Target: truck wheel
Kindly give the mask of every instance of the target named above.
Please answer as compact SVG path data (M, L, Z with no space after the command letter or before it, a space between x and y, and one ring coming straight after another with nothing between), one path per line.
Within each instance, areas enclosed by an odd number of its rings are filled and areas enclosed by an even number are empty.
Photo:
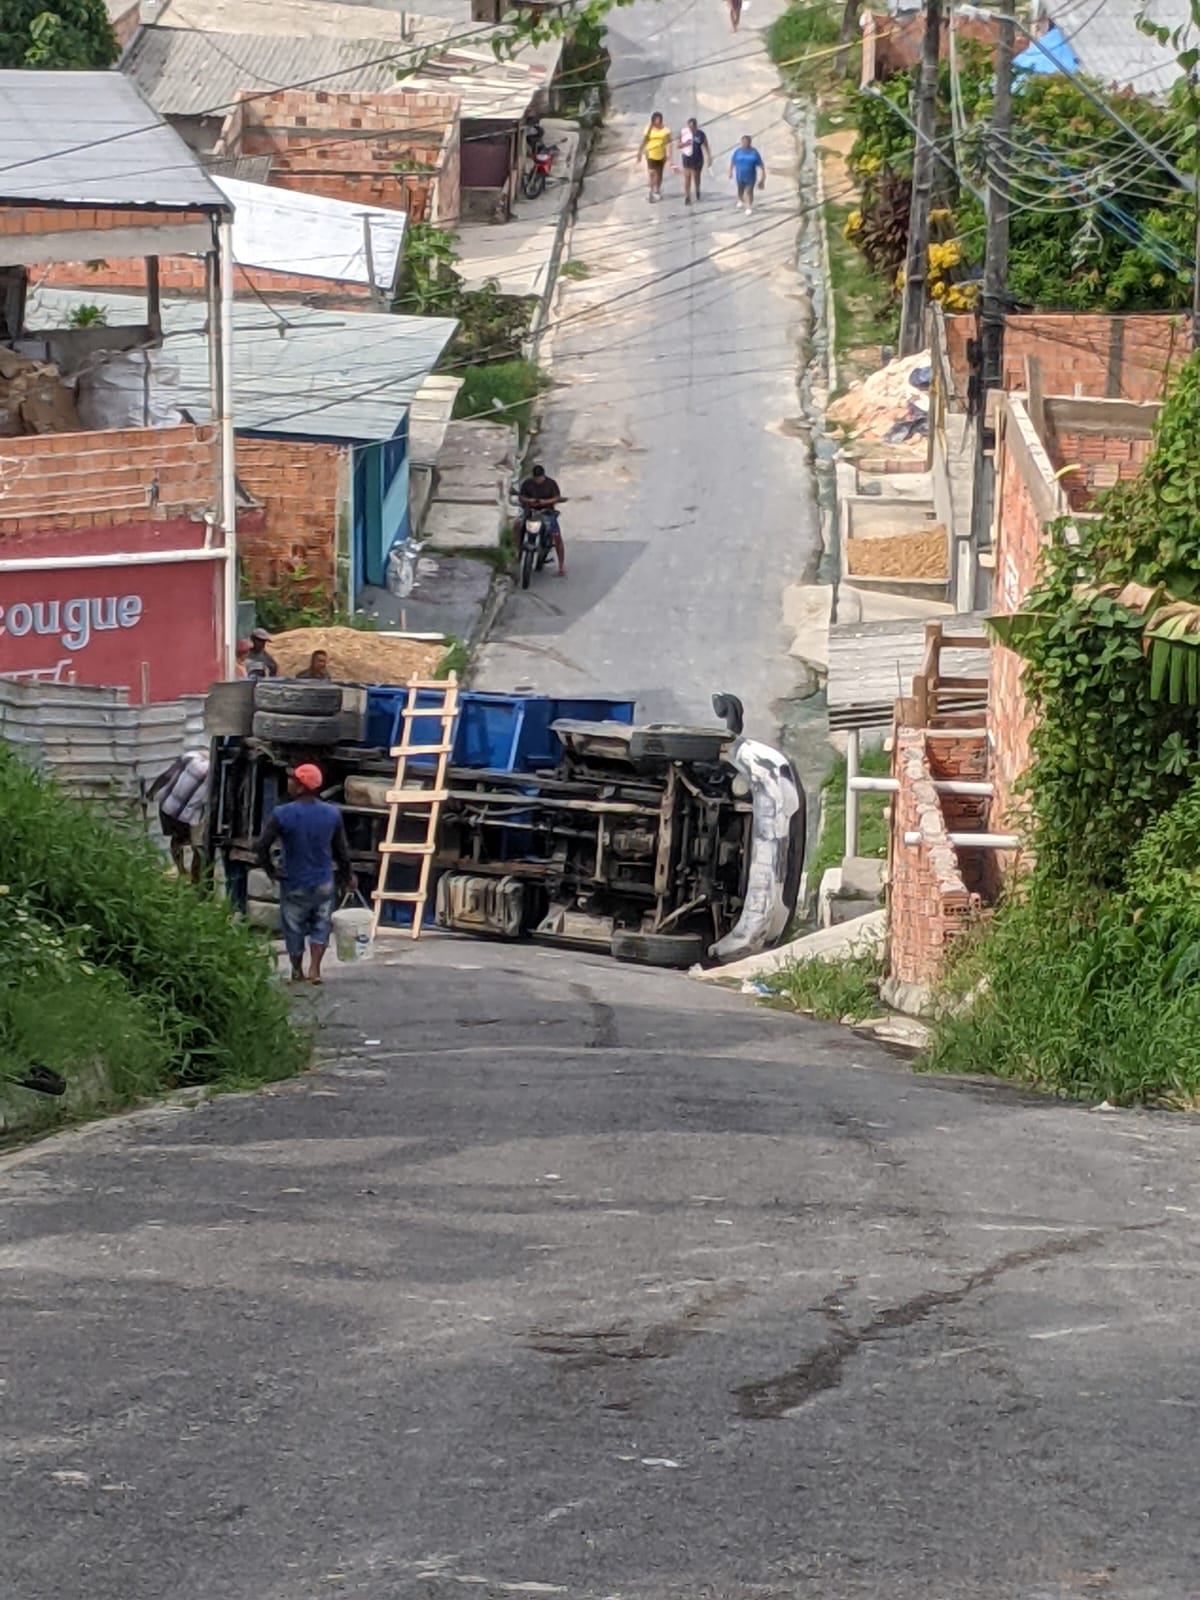
M340 685L320 682L299 682L287 680L259 679L254 688L255 710L293 715L316 716L334 715L342 709L342 691Z
M635 761L651 759L671 761L693 761L709 763L720 761L731 740L726 730L694 728L666 725L636 726L631 733L629 749L630 758Z
M255 715L253 721L253 734L256 738L286 745L305 746L325 746L338 743L342 734L342 719L340 714L322 715L295 715L278 712L259 711Z
M703 959L706 952L705 941L697 934L648 934L620 929L611 936L610 953L617 960L659 967L686 969Z

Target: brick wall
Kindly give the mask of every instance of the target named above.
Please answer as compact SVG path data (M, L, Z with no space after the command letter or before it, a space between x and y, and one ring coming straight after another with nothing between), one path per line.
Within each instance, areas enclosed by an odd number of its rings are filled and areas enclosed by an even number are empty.
M151 208L126 210L64 206L60 208L16 205L0 205L0 235L38 235L80 230L94 230L101 234L107 230L161 226L207 224L205 213L195 211L164 211Z
M1051 450L1058 470L1068 469L1061 478L1072 510L1084 511L1091 506L1097 493L1139 475L1152 447L1152 439L1055 428Z
M138 259L106 260L96 266L86 263L51 263L28 268L31 280L53 287L77 289L86 300L87 290L132 290L144 292L146 285L145 261ZM234 267L235 294L255 293L290 294L354 300L369 299L370 291L367 285L264 269ZM173 256L159 258L159 284L164 293L199 294L205 291L204 261L195 257Z
M227 118L214 153L221 155L271 155L271 186L326 195L366 206L377 205L407 211L413 221L454 222L459 212L459 100L452 95L406 92L388 94L334 93L317 90L289 90L242 100Z
M947 835L951 828L933 784L935 762L938 776L975 776L983 771L987 753L983 739L949 741L950 749L930 758L941 741L920 728L896 727L892 771L900 786L892 802L888 894L888 975L897 982L925 986L934 983L943 969L950 943L963 932L979 906L978 892L969 886L958 856ZM919 844L905 844L906 832L919 832Z
M343 448L324 442L239 437L235 443L238 483L264 507L261 527L241 534L238 542L244 570L251 587L272 587L301 564L312 576L314 593L331 600L335 594L339 491Z
M1186 319L1166 313L1118 316L1076 314L1038 315L1009 315L1005 323L1004 387L1012 392L1025 388L1024 358L1036 357L1040 370L1042 392L1047 395L1080 395L1149 402L1161 398L1167 377L1176 371L1189 352L1190 343ZM971 315L953 315L944 318L947 349L957 395L964 401L969 371L967 342L977 337L977 319Z
M876 77L882 81L899 72L915 68L921 60L924 29L924 12L918 11L896 16L876 13L875 20L878 31L876 53ZM960 41L967 39L994 49L996 40L996 27L989 19L957 18L955 24L956 37ZM942 17L942 60L948 59L949 18Z
M10 547L7 542L57 530L116 527L135 521L162 521L215 506L218 435L213 427L186 425L172 428L77 432L0 439L0 551Z

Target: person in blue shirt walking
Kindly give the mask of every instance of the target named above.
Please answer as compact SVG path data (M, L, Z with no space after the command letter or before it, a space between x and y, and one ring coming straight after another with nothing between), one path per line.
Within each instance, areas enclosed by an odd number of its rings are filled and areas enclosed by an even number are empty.
M340 877L349 889L357 887L339 807L319 799L324 777L318 765L304 762L289 775L289 801L277 807L263 830L258 847L258 863L280 886L280 917L294 982L304 981L303 958L307 940L309 955L308 982L321 984L321 967L330 934L335 895L335 878ZM282 867L277 869L272 848L282 845Z
M753 144L751 136L747 134L741 137L739 145L732 153L729 175L737 181L737 208L752 215L755 188L762 190L765 184L766 170L765 163Z

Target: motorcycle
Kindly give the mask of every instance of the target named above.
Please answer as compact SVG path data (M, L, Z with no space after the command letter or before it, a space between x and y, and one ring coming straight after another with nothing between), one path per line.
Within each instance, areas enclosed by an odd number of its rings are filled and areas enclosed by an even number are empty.
M533 573L542 571L554 549L553 532L556 512L531 508L527 508L522 511L519 526L519 582L522 590L529 589Z
M532 199L536 198L544 192L558 149L558 145L547 145L539 141L527 145L527 153L530 163L523 172L520 183L521 191L525 198Z

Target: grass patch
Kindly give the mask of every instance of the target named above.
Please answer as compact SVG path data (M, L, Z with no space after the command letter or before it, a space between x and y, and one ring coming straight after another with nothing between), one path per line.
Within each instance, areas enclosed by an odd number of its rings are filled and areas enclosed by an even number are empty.
M453 672L461 682L470 666L471 658L467 645L462 639L454 638L448 641L445 652L434 670L434 678L439 680L446 679Z
M556 88L561 113L570 116L577 115L591 101L602 109L608 97L607 79L611 58L605 42L606 28L602 20L584 17L574 29L565 42Z
M163 858L139 829L127 827L76 801L0 745L0 882L4 902L14 907L12 930L0 929L0 942L9 957L0 974L5 996L9 1061L30 1053L34 1040L23 997L27 968L37 982L57 985L85 1017L90 983L116 1019L113 1038L127 1025L133 1044L126 1093L236 1078L260 1083L298 1071L308 1058L308 1043L291 1025L286 997L275 983L271 950L247 927L231 922L224 905L165 875ZM62 940L59 954L27 956L30 928L38 930L36 942ZM59 1048L63 1059L73 1051L71 1030L64 1021Z
M837 85L840 70L857 77L861 48L857 34L837 52L843 9L838 0L794 0L766 30L766 46L771 59L778 68L785 82L792 90L809 92Z
M811 1013L822 1020L859 1022L880 1011L879 986L884 972L879 955L863 952L830 963L815 959L795 962L765 977L764 981L773 994L791 1008Z
M572 280L583 280L590 277L592 269L587 262L580 260L569 260L559 268L560 276Z
M894 343L898 333L899 309L889 288L872 274L864 258L844 236L844 224L856 205L853 200L844 204L830 198L825 205L825 221L828 244L828 270L836 324L834 342L839 359L852 352ZM878 363L872 358L870 370Z
M548 377L533 363L520 358L507 361L469 367L464 370L464 381L455 402L454 418L516 422L523 436L528 434L531 426L533 403L549 382Z
M819 887L822 875L828 868L840 866L844 856L847 771L845 756L838 755L822 787L822 827L820 837L807 868L810 889ZM862 794L859 798L859 856L883 859L887 854L888 832L885 817L889 796L882 794ZM880 748L868 748L861 753L860 771L863 776L889 776L891 769L891 756Z

